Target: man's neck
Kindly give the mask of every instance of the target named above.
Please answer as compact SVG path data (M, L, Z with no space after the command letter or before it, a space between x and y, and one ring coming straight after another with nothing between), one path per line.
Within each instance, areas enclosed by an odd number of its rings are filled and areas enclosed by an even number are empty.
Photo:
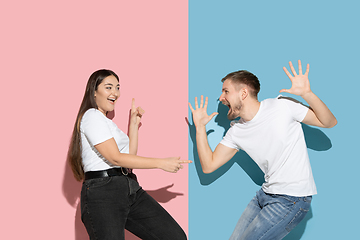
M260 102L256 99L248 101L243 105L242 110L240 116L243 120L248 121L250 121L255 117L259 110L260 106Z

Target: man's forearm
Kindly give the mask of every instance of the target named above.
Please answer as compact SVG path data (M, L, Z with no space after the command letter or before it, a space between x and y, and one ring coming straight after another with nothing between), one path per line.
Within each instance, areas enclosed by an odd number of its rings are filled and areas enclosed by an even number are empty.
M201 127L196 128L196 133L197 149L201 165L204 173L209 173L213 172L212 166L213 154L213 153L208 143L207 135L205 126Z
M330 128L336 125L337 121L335 117L325 104L325 103L322 102L320 98L316 96L313 92L310 92L302 96L304 100L308 103L310 107L313 111L318 119L323 125L323 127Z

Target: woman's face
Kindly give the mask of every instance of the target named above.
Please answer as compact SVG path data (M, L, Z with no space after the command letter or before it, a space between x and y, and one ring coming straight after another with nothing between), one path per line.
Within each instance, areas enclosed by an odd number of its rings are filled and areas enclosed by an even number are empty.
M119 91L120 86L118 81L116 77L112 75L111 75L102 80L104 81L100 84L99 84L97 89L95 92L95 100L99 110L105 115L106 115L106 113L114 110L115 103L116 101L120 96L120 89Z

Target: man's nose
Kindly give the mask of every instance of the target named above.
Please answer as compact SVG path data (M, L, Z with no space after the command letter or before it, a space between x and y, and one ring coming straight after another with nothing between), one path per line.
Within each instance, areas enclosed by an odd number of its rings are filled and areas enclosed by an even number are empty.
M225 94L221 94L219 98L220 101L222 102L224 100L224 96L223 95Z

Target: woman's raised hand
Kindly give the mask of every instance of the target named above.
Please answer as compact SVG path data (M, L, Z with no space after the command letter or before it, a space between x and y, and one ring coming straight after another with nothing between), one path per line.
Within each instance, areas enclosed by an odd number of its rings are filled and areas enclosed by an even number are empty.
M130 122L133 124L139 125L141 120L142 116L145 112L141 107L136 107L135 104L135 100L133 97L132 101L131 112L131 117Z

